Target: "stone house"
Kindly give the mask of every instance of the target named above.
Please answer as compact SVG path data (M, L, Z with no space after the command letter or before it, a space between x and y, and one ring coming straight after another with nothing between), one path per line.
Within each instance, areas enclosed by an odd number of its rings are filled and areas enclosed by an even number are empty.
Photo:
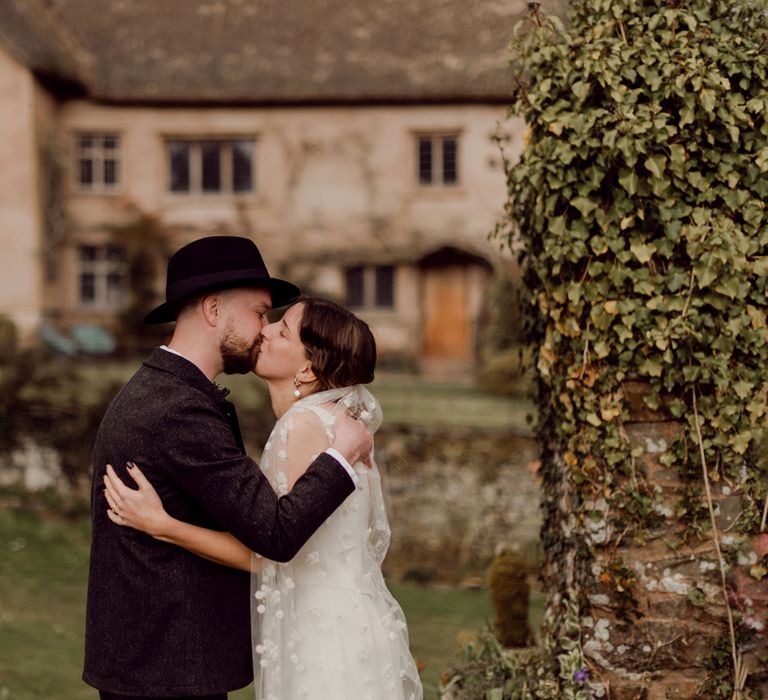
M487 240L504 204L505 178L494 136L500 124L511 157L522 148L522 125L503 121L512 83L506 56L513 22L526 3L518 1L397 0L350 3L314 0L259 3L237 0L0 0L0 314L11 318L28 341L47 323L65 331L75 323L115 324L129 297L126 253L114 233L145 216L158 223L170 251L198 236L223 233L253 236L273 273L350 305L375 327L382 354L419 362L423 368L471 368L476 360L477 331L493 270L500 261L498 245Z

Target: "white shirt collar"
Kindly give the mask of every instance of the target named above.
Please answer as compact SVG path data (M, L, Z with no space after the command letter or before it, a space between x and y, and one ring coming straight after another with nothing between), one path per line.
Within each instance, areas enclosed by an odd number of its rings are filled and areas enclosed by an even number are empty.
M179 356L188 361L190 361L190 360L180 353L174 349L171 348L165 345L161 345L160 348L161 349L175 355Z

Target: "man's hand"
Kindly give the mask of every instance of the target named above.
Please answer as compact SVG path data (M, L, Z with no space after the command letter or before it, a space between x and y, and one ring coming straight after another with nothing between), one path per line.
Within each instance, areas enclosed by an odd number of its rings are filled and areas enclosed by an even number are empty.
M371 469L370 455L372 448L372 436L362 421L353 418L345 411L338 416L335 426L334 437L331 446L343 455L352 466L360 460Z

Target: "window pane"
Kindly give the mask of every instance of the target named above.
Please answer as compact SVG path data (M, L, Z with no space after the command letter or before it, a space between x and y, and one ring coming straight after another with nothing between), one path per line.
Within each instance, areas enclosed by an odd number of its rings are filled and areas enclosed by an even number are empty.
M105 150L113 150L117 148L117 138L112 135L105 135L103 139L103 146Z
M364 305L364 271L363 267L355 267L346 269L346 302L348 306L356 307L360 307Z
M432 139L426 138L419 138L418 143L419 175L419 182L422 184L430 184L432 181Z
M124 252L122 248L118 246L110 245L106 247L106 258L111 261L116 262L122 262L124 258Z
M94 246L79 246L79 257L82 262L91 262L97 260L98 249Z
M107 287L106 291L107 295L107 302L111 304L118 304L122 301L124 286L123 275L119 272L110 272L106 277Z
M454 138L445 138L442 143L443 171L443 184L455 184L457 181L457 140Z
M221 190L220 145L217 143L201 143L202 163L202 190L205 192L217 192Z
M104 160L104 185L115 185L117 182L118 165L116 160L110 159Z
M380 307L394 307L394 266L378 266L375 270L375 306Z
M79 139L79 143L80 149L85 150L90 149L93 145L93 139L91 135L82 135Z
M95 281L95 276L93 273L85 272L80 274L80 298L82 302L89 303L94 303L96 298Z
M82 185L93 185L93 165L91 159L79 159L79 183Z
M170 191L175 192L188 192L190 188L190 148L188 143L184 142L169 142L168 149L170 164Z
M238 192L250 191L253 189L252 182L252 154L253 146L251 142L243 141L232 143L232 155L233 191Z

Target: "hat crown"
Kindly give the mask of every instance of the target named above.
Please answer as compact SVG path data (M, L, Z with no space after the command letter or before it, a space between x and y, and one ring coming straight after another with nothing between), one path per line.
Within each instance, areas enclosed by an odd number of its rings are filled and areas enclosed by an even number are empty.
M234 236L211 236L194 241L178 250L169 260L167 272L166 290L167 296L173 296L173 286L190 279L206 276L211 274L249 269L263 270L264 279L269 279L269 274L258 249L251 239Z

